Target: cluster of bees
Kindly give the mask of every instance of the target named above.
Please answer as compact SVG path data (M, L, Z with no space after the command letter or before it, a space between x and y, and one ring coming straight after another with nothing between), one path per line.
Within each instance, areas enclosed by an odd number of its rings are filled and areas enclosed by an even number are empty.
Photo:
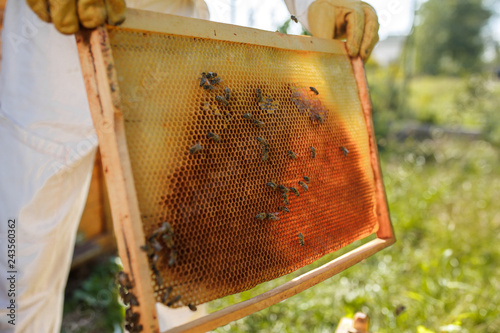
M297 196L301 195L296 187L289 187L289 188L282 184L278 185L273 181L271 181L265 184L274 191L280 191L283 198L283 206L280 207L280 210L285 213L289 212L288 206L289 204L289 196L288 196L290 192ZM254 217L258 220L263 220L267 219L273 221L280 219L277 217L278 213L259 213ZM306 185L310 183L310 178L306 176L303 176L304 181L298 181L298 185L302 187L305 191L309 191L308 185ZM302 247L305 243L303 233L299 233L299 243ZM294 159L296 158L296 154L292 154ZM294 152L289 151L290 154Z
M128 276L129 275L122 271L117 274L117 281L120 286L119 293L125 305L130 305L127 309L125 315L126 325L125 323L125 328L128 332L133 333L137 333L143 331L143 325L139 324L140 314L133 311L133 307L139 306L139 302L135 296L131 291L133 284L130 280Z
M168 266L173 267L177 262L178 253L175 247L174 238L174 232L171 226L168 222L163 222L161 226L152 233L144 246L141 246L141 249L146 252L151 263L151 268L155 275L155 279L158 286L163 286L163 279L156 265L160 257L162 250L166 247L169 252L169 257ZM170 307L180 301L181 295L171 298L172 287L168 287L165 291L162 297L162 303ZM194 311L196 311L196 306L189 304L189 308Z
M267 111L267 113L272 114L278 109L279 104L278 102L273 100L272 97L267 95L264 97L261 90L260 89L256 89L257 96L257 100L259 107L263 110Z
M200 87L206 90L211 91L215 89L220 89L216 87L222 81L218 74L214 72L202 72L200 80ZM229 101L231 98L231 91L227 86L223 90L223 94L215 96L216 101L217 101L225 106L229 106ZM198 153L205 148L199 143L197 143L189 149L191 155ZM221 141L221 137L215 133L209 132L207 135L208 138L215 142ZM232 117L228 112L227 117Z
M288 188L283 185L277 185L273 182L266 183L266 185L276 190L281 190L284 205L279 208L284 214L289 212L288 206L289 202L288 192L291 192L298 197L300 194L297 188L293 187ZM271 114L277 110L279 103L273 101L272 97L263 95L261 89L256 89L257 101L260 108ZM221 81L216 72L202 72L200 80L200 87L206 90L212 91ZM262 149L262 161L267 161L269 158L269 145L266 139L261 137L255 137ZM218 95L214 98L223 105L228 106L231 96L231 92L229 88L225 86L223 95ZM278 213L267 213L261 212L254 217L258 220L269 220L274 221L278 220ZM261 128L265 126L265 123L257 119L250 113L245 113L242 117L247 120L251 121L256 127ZM300 109L310 108L310 105L301 100L294 100L297 94L293 94L292 99ZM204 147L199 143L197 143L189 149L190 154L195 154L201 151ZM308 191L308 184L311 180L306 176L304 176L304 181L297 182L304 190ZM210 132L206 136L215 142L219 142L222 138L217 134ZM318 121L322 124L325 118L320 114L314 113L314 119ZM295 160L299 156L292 151L286 151L288 157ZM300 232L299 237L299 245L305 245L304 236ZM315 158L317 153L316 148L310 146L312 158ZM313 86L308 89L316 95L319 95L319 91ZM346 147L339 147L346 157L349 152ZM297 20L292 15L292 19Z
M159 258L159 254L163 247L160 241L170 250L170 255L168 266L171 267L176 264L177 256L177 252L174 246L173 238L174 234L170 224L164 222L160 228L154 231L143 248L147 253L152 263L152 269L155 273L156 281L159 286L163 285L163 280L159 272L155 266ZM231 98L231 91L227 86L223 89L218 87L222 80L216 72L202 72L199 86L208 91L222 91L223 93L215 96L215 100L225 106L229 106ZM279 208L283 213L288 213L289 197L290 192L296 196L300 196L299 190L295 187L287 187L281 184L279 186L272 181L265 184L269 187L276 191L280 191L283 199L283 205ZM277 110L279 103L274 101L270 96L263 96L261 89L256 89L257 101L260 108L271 114ZM172 287L168 287L164 292L161 302L170 307L180 301L181 295L171 298ZM267 161L269 158L269 145L266 139L261 137L255 137L262 149L262 161ZM255 218L260 221L264 220L277 221L279 213L267 213L263 212L256 215ZM264 127L265 123L256 118L250 113L245 113L242 117L250 122L258 128ZM301 110L309 108L312 106L298 99L295 92L292 99ZM305 192L309 190L310 177L304 176L303 180L297 182L298 186L302 187ZM189 149L189 154L196 154L205 148L198 142ZM216 143L221 141L221 136L215 133L208 132L206 137ZM300 246L305 246L305 239L303 234L299 232L298 237ZM288 157L294 160L298 158L298 155L292 151L286 151ZM313 118L323 124L324 118L322 115L314 113ZM317 152L315 147L311 146L310 149L312 158L316 158ZM346 157L349 151L343 146L339 147ZM319 94L318 90L314 87L308 87L315 95ZM192 303L187 305L192 311L196 311L196 307ZM231 115L227 112L227 116L232 119ZM136 319L132 313L131 319ZM209 109L206 102L205 109Z

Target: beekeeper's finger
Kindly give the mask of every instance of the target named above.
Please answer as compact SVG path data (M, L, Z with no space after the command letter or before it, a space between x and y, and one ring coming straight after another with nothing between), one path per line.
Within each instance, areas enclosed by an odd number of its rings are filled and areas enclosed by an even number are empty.
M373 7L365 3L362 4L365 18L365 25L363 37L360 49L360 55L363 60L367 60L379 40L378 29L379 31L379 24L377 15Z
M81 23L83 27L91 29L101 25L105 23L107 15L105 5L103 0L78 0L78 16Z
M335 37L335 25L336 21L335 14L336 14L335 7L327 1L317 0L310 5L308 11L308 15L309 29L313 36L323 38L331 39Z
M49 7L47 0L27 0L27 3L29 6L36 14L40 19L46 22L51 22Z
M117 25L121 24L125 20L126 14L126 5L124 0L104 0L107 12L108 17L107 18L107 22L112 25Z
M346 22L346 43L347 49L349 56L353 57L358 56L362 40L365 26L365 21L363 13L356 10L352 10L347 14L345 18Z
M64 34L72 34L76 33L79 29L79 24L76 5L76 0L49 0L49 10L51 18L57 30Z

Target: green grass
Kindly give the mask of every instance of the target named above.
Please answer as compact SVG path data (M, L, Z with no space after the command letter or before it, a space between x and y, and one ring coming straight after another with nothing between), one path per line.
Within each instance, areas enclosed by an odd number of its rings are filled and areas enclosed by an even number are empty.
M118 289L115 281L115 277L118 271L122 270L121 264L118 258L114 257L106 257L96 261L89 263L93 266L89 273L88 267L82 267L71 273L65 297L64 310L64 316L61 331L63 333L92 333L113 332L116 326L121 326L124 318L124 308L118 300Z

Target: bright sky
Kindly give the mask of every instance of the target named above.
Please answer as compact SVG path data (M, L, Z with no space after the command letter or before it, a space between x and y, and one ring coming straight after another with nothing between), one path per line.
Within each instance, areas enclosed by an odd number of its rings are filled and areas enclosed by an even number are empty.
M244 0L206 0L210 10L212 20L225 23L231 23L266 30L274 31L288 19L290 18L290 14L287 9L283 0L256 0L252 1ZM408 33L411 27L413 16L413 0L367 0L377 11L381 25L380 31L380 35L382 39L392 34L403 34ZM296 24L291 24L292 33L300 34L301 30L300 26Z
M206 0L210 10L212 20L225 23L231 23L266 30L274 31L288 19L290 15L285 5L283 0ZM381 26L379 31L381 39L385 39L389 35L397 35L409 33L412 24L415 2L422 2L427 0L364 0L375 8L378 14ZM500 18L498 14L496 19L489 28L490 32L496 40L500 40ZM300 26L292 23L290 32L294 34L299 34L301 30ZM498 5L498 10L500 13L500 5Z

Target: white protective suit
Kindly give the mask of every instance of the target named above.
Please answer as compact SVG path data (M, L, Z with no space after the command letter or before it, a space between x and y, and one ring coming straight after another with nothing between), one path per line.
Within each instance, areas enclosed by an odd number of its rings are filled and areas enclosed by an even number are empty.
M8 0L2 35L2 60L0 78L0 279L0 332L59 332L62 318L63 296L71 261L77 228L86 199L97 146L97 139L91 119L74 36L61 35L53 26L42 21L31 11L24 0ZM208 19L208 10L203 0L127 0L127 6L132 7ZM193 313L186 309L170 310L158 304L161 331L192 319ZM286 0L289 9L307 28L307 7L313 0ZM8 261L7 250L9 229L7 223L9 219L15 220L15 263ZM7 316L12 312L9 306L11 299L15 299L15 326L9 323L14 318ZM14 284L6 283L11 275L15 275ZM202 309L193 314L204 313Z

